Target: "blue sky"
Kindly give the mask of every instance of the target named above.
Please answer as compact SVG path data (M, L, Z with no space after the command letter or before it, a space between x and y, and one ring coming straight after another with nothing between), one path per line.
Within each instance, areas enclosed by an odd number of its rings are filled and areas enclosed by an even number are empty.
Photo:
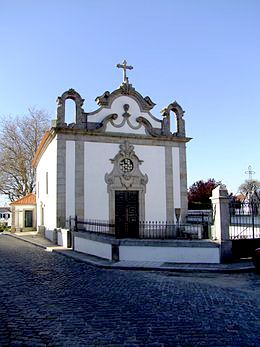
M260 20L260 0L132 0L127 2L114 0L44 0L40 1L0 0L1 51L0 58L0 115L25 115L29 106L47 110L55 118L56 98L69 88L75 88L85 100L84 109L88 112L96 109L95 98L106 90L112 91L118 87L122 80L122 72L114 67L125 58L135 68L128 73L130 82L144 96L149 95L156 104L153 114L160 118L160 109L176 100L185 111L187 136L194 138L187 146L188 186L200 179L214 178L221 181L234 193L247 176L245 172L250 164L256 173L253 177L260 180L259 140L260 126Z

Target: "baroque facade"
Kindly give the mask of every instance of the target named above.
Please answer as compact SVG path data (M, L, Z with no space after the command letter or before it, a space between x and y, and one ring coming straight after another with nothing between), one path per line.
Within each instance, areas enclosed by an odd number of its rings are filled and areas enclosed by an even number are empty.
M180 215L183 220L187 212L187 189L186 144L190 139L185 134L184 112L179 104L175 101L162 109L160 119L153 116L151 111L155 105L149 96L144 97L130 84L126 75L126 62L117 67L123 67L124 74L123 83L111 93L107 91L95 99L99 109L93 112L85 112L83 108L84 100L74 89L70 89L57 98L57 115L50 130L45 134L35 156L33 163L36 169L37 205L38 226L42 225L51 230L58 227L63 227L70 216L85 219L108 220L115 223L121 230L126 222L135 225L139 221L149 220L168 221L176 221ZM75 102L75 118L73 123L68 123L66 119L66 102L69 98ZM131 237L135 233L133 226L131 235L125 235Z

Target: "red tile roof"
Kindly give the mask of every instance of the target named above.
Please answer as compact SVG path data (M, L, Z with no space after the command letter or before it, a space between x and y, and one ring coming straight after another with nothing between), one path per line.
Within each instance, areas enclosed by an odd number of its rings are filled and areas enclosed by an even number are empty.
M29 194L9 204L12 205L36 205L36 195L32 193Z

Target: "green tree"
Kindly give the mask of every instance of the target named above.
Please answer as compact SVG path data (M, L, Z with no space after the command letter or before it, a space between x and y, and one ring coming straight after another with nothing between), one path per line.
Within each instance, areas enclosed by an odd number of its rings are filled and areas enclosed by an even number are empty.
M9 200L13 201L34 191L35 187L35 173L32 167L32 159L33 159L43 134L49 127L50 123L50 118L46 111L41 110L29 109L29 114L23 117L2 117L0 121L1 128L0 133L0 193L8 196Z
M188 191L188 203L189 209L207 209L211 208L211 202L210 198L212 193L212 190L222 183L220 181L218 182L214 179L208 179L208 181L206 181L200 180L194 183L190 187Z

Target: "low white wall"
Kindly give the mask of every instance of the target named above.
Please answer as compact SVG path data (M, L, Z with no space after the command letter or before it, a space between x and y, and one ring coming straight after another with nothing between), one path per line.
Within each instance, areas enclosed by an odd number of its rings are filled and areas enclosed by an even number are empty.
M46 229L45 232L44 236L46 236L44 237L53 242L57 241L56 240L56 234L57 232L53 230Z
M112 248L111 244L99 242L83 238L78 237L74 237L74 250L80 252L100 257L105 259L112 260Z
M70 230L66 229L59 229L57 232L57 242L59 246L62 246L67 248L68 246L68 231Z
M119 246L119 259L122 260L147 261L169 262L182 263L220 263L220 251L218 247L214 248L214 247L205 248L199 247L165 247L131 246Z

